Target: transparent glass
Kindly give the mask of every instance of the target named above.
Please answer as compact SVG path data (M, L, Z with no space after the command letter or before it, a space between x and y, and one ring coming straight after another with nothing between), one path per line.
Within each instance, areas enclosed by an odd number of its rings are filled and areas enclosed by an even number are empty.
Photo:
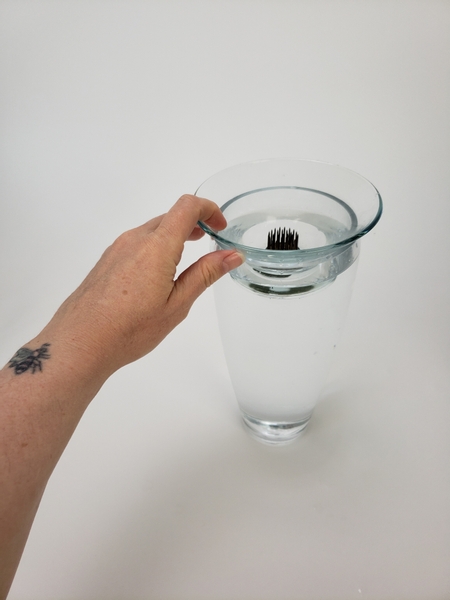
M241 164L214 175L198 188L196 195L208 198L219 204L227 220L227 229L217 232L200 222L201 227L212 237L216 248L236 248L245 256L245 263L214 285L214 293L222 341L229 372L245 424L257 439L274 444L287 443L294 440L307 425L323 387L346 315L356 271L360 238L373 228L381 216L382 202L379 193L371 183L356 173L336 165L306 160L273 159ZM298 236L298 249L271 249L270 235L281 229Z

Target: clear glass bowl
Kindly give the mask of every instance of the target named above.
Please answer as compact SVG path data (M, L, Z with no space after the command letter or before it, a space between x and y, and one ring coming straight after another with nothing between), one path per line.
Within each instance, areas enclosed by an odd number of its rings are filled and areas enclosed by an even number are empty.
M245 256L245 265L232 273L233 277L245 285L254 285L256 290L265 293L297 293L334 278L354 261L356 248L351 249L357 240L369 232L377 224L382 212L382 200L377 190L367 179L348 169L319 161L287 159L269 159L244 163L221 171L204 182L196 191L196 195L211 199L219 205L228 223L226 230L217 232L200 221L200 225L222 249L236 248ZM299 235L299 250L267 250L268 233L280 227L292 230Z

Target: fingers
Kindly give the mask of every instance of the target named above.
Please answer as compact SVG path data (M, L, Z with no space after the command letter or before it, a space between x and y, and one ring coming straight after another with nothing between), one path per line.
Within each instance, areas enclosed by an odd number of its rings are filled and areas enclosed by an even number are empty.
M172 295L174 301L189 309L195 300L211 285L231 270L240 266L243 262L243 256L235 250L224 250L213 252L202 257L182 273L175 282Z
M159 226L165 216L165 214L163 214L153 218L141 226L136 229L141 229L147 233L150 233L156 230Z
M149 234L157 230L160 224L166 215L167 214L162 214L152 219L140 226L135 229L140 230L145 234ZM187 240L192 241L199 240L204 236L205 232L196 224L193 229Z
M167 249L177 254L182 251L182 248L185 241L191 239L199 239L201 236L197 225L198 221L202 221L209 225L212 229L219 230L226 228L226 220L219 208L216 204L209 200L189 195L184 195L177 202L162 218L159 223L156 233L164 238Z
M165 214L159 216L152 219L143 225L136 228L137 230L141 230L143 234L148 234L156 231L165 216ZM196 224L190 235L187 239L189 241L193 241L201 239L206 233Z
M199 227L201 226L196 225L189 237L188 240L191 241L195 241L201 239L205 234L205 232Z

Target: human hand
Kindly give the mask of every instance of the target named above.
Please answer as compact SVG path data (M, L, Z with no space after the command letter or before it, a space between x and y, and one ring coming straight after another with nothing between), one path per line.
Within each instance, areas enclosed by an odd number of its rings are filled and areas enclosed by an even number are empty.
M20 350L0 373L0 477L2 481L0 506L0 598L6 597L47 481L86 407L109 376L119 368L151 351L170 331L186 317L195 299L210 285L227 272L241 264L243 258L235 251L217 251L204 256L174 279L185 241L198 239L204 234L196 224L200 219L216 230L224 229L226 222L218 207L212 201L184 195L167 213L121 235L105 252L97 264L80 286L63 304L43 331ZM24 361L25 368L10 368L22 357L34 357L38 365ZM39 357L46 359L43 369Z
M53 343L55 337L70 346L71 352L87 353L110 373L148 353L156 347L168 333L186 317L193 303L203 291L230 270L239 266L243 260L240 254L233 250L216 251L204 256L188 268L175 279L176 269L182 255L185 241L201 239L203 232L197 224L200 219L217 231L226 227L226 221L216 204L208 200L185 194L167 213L121 235L105 252L97 264L80 286L64 303L38 338Z

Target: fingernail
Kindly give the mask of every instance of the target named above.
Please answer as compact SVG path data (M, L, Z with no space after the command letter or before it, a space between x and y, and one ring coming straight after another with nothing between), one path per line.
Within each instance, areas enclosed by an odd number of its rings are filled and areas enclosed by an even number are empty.
M225 272L228 272L240 266L244 261L245 257L240 253L236 251L231 254L227 256L226 257L223 261L223 264L225 268Z

